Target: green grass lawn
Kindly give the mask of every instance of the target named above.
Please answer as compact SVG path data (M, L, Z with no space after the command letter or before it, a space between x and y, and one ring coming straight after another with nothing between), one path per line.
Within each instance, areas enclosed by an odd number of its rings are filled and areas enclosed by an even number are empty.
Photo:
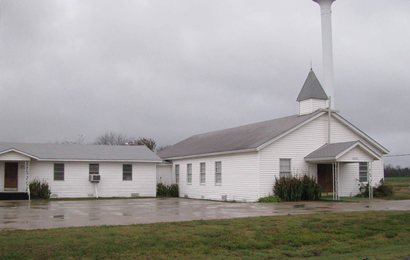
M357 213L340 213L293 216L249 218L228 220L198 221L128 226L111 226L42 230L24 231L0 231L0 259L38 259L55 258L64 259L69 258L76 259L81 258L156 259L273 259L313 257L327 259L400 259L410 255L410 212L359 212Z
M386 177L385 180L386 184L389 185L393 186L393 195L387 198L387 199L398 200L410 199L410 177Z

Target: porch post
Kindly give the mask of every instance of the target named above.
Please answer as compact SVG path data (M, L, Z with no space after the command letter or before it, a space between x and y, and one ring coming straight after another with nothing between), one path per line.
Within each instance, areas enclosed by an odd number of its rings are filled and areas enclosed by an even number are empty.
M339 162L335 162L333 163L332 164L332 168L333 186L333 200L339 200Z
M25 161L25 174L26 186L26 190L28 194L28 198L30 202L31 198L31 197L29 185L29 179L30 165L30 161Z
M369 193L369 199L373 199L373 193L372 176L372 164L371 162L367 162L368 168L367 166L368 170L368 173L367 171L368 177Z

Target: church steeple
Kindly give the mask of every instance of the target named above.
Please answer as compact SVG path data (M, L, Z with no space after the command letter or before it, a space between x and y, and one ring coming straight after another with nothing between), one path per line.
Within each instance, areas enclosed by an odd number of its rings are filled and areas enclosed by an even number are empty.
M315 74L312 68L311 69L305 82L296 100L299 102L299 115L309 114L319 109L324 109L328 107L327 103L328 97L321 84Z

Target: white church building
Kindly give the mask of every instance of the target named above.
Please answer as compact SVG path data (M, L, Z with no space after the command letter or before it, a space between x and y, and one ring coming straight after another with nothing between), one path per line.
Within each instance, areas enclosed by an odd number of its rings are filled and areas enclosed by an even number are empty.
M325 192L331 192L338 196L353 196L359 194L359 182L377 184L384 176L383 155L389 153L387 149L352 124L338 113L328 109L327 97L314 72L310 71L307 79L298 97L299 114L276 119L193 136L163 150L158 154L162 159L172 163L172 175L173 181L179 184L180 196L190 198L220 200L255 201L262 197L271 195L275 179L284 176L301 176L306 175L314 177Z
M375 185L384 177L384 169L383 156L388 153L387 149L340 115L335 109L332 34L331 17L333 0L313 0L320 5L322 22L323 68L324 66L323 88L312 69L297 98L299 109L298 114L272 120L192 136L160 152L159 156L164 160L169 162L169 178L165 178L164 167L162 166L161 178L178 183L181 197L218 200L253 201L272 194L275 179L284 176L299 176L308 175L314 177L325 192L332 192L335 200L342 196L353 196L359 194L359 183Z

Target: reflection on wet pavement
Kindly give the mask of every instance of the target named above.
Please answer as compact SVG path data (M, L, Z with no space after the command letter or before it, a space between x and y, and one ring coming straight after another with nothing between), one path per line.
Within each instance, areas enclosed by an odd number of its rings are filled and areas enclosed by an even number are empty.
M317 202L262 204L254 203L232 203L172 198L168 199L153 199L84 200L74 201L0 201L0 229L30 229L87 226L104 225L121 225L166 222L208 219L220 219L261 216L289 215L328 212L339 212L381 210L402 210L410 211L410 200L396 201L385 201L377 200L357 203L337 202Z

